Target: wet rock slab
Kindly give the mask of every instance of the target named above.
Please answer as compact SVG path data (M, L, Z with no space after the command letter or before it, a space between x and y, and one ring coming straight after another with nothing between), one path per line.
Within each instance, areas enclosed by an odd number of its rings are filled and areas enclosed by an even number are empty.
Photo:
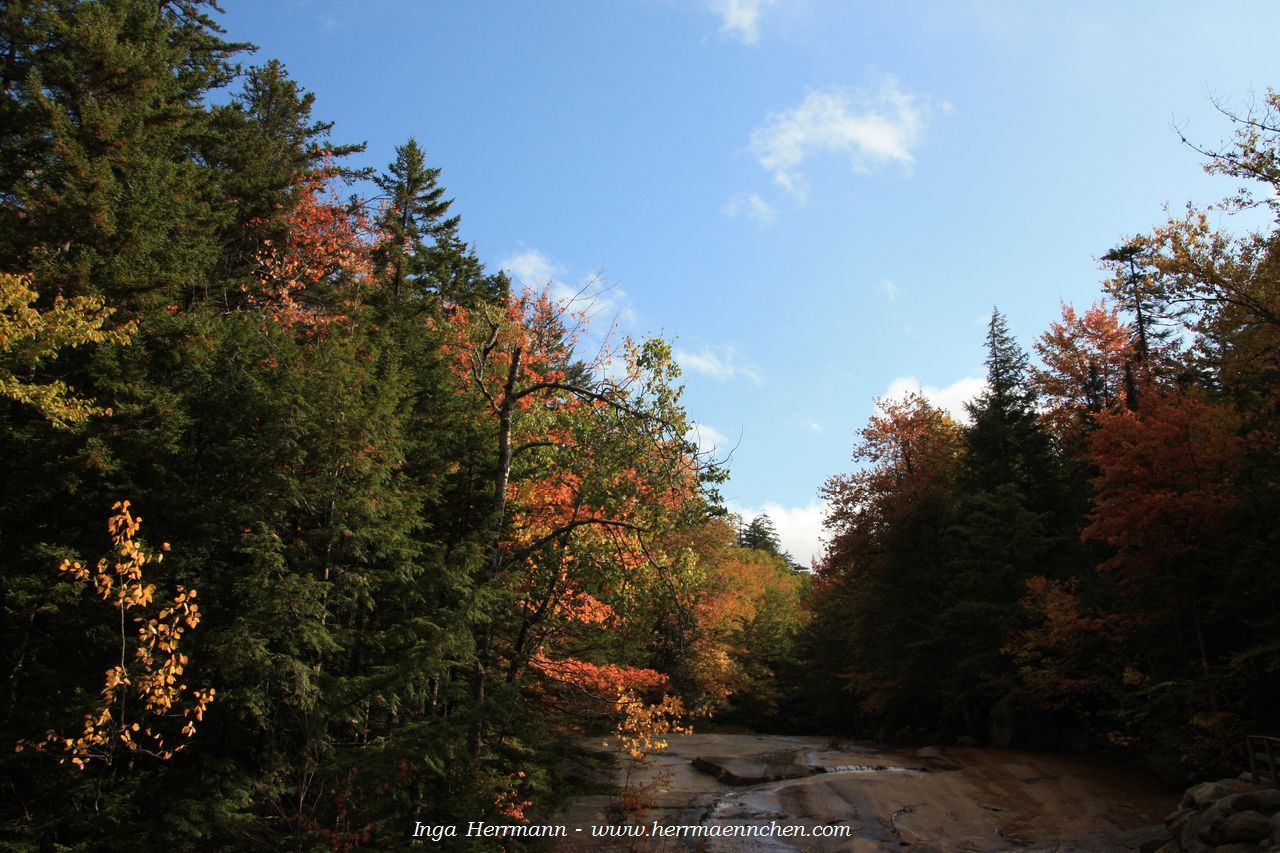
M1027 849L1042 851L1150 852L1167 835L1159 822L1178 803L1180 794L1145 777L1078 756L1039 754L973 747L896 748L885 745L814 738L747 735L696 734L671 738L670 750L655 757L651 768L631 771L630 785L646 789L644 812L632 817L638 823L762 826L767 823L806 827L848 826L852 836L841 839L703 839L696 845L651 837L616 849L735 851L739 850L870 851L974 851ZM615 849L597 844L592 850ZM578 850L570 844L556 849Z
M691 763L694 768L713 777L724 784L736 786L748 786L808 777L822 771L821 768L802 763L803 755L798 751L741 757L729 756L698 756L693 758Z

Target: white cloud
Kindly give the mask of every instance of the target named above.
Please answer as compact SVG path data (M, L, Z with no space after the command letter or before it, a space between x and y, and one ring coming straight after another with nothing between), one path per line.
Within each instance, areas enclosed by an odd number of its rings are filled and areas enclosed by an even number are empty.
M618 285L604 285L598 273L590 272L577 287L558 281L553 282L551 296L564 312L584 312L588 319L601 318L609 322L633 325L636 321L635 310L629 305L627 293Z
M722 212L726 215L732 217L743 217L753 220L762 228L772 225L777 216L777 210L766 202L761 196L753 192L743 192L735 195L728 199L722 207Z
M550 295L562 311L574 313L583 312L592 320L599 318L609 322L619 322L629 325L636 323L636 316L625 291L617 285L605 285L601 273L589 270L576 284L566 280L565 268L545 253L534 247L500 260L498 266L510 276L516 284L536 289L550 286Z
M731 448L728 438L721 432L706 424L694 422L690 424L686 438L694 443L702 453L714 455L722 455Z
M787 507L769 501L759 507L747 507L730 501L729 510L742 516L746 522L761 514L767 514L773 523L778 535L783 551L789 553L801 566L809 567L814 557L822 553L823 520L828 510L825 502L816 500L805 506Z
M772 114L750 136L749 149L779 185L802 201L807 197L808 180L799 169L809 157L818 154L833 154L845 157L854 171L868 173L889 163L897 163L909 169L913 162L913 153L923 141L925 128L936 109L947 111L949 106L903 90L894 76L885 76L877 92L832 88L809 92L798 107Z
M536 249L529 249L518 254L507 257L499 262L499 268L509 274L517 283L535 287L542 287L553 281L562 268L542 252Z
M757 385L762 385L764 380L758 369L753 365L742 360L741 355L735 346L729 344L718 348L704 347L696 353L676 347L674 354L676 362L684 369L708 376L719 381L725 381L740 376Z
M876 289L890 301L894 301L899 291L898 285L892 281L887 279L883 279L876 284Z
M759 40L759 26L761 14L764 9L775 4L775 0L709 0L710 9L721 19L720 31L722 35L736 38L746 45L756 45Z
M891 381L883 397L893 399L901 398L913 392L925 397L931 404L948 412L959 421L968 421L968 415L963 404L972 400L984 391L986 387L985 379L977 377L964 377L944 387L924 385L914 376L898 377Z

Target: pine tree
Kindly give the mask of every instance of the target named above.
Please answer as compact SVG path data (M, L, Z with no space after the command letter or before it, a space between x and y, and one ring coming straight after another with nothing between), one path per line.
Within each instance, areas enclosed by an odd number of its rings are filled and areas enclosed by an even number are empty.
M226 42L208 13L213 4L189 0L160 4L138 0L60 3L23 0L6 6L5 94L0 133L0 183L7 197L0 209L0 270L33 273L42 293L107 296L110 306L134 311L144 303L155 304L178 283L202 279L217 254L209 170L190 156L208 129L202 98L230 80L234 69L229 60L245 46Z
M773 522L766 513L762 513L740 529L738 537L738 543L740 547L764 551L771 554L781 555L781 544Z
M1075 544L1071 505L1048 432L1040 422L1028 371L1028 357L1010 334L1003 314L993 309L986 340L987 389L967 406L972 422L965 432L967 449L960 481L964 486L948 551L951 577L938 616L928 632L949 660L939 689L948 699L948 729L1007 743L1015 736L1008 723L1013 710L1006 705L1013 678L1012 665L1002 651L1007 636L1021 624L1023 613L1020 604L1027 578L1036 573L1058 574Z
M423 151L411 136L406 143L396 148L396 158L385 173L373 179L383 194L386 206L378 221L383 237L374 257L383 265L395 300L399 302L406 287L414 287L420 299L424 283L423 278L432 267L431 248L455 249L458 216L445 218L453 199L444 199L444 188L438 185L441 168L428 168ZM439 282L434 282L435 289L439 289Z
M1027 355L1010 335L1004 315L993 309L986 340L987 387L977 399L965 405L973 422L967 434L970 451L969 469L972 487L981 489L992 488L1011 482L1028 489L1036 488L1035 477L1043 473L1050 457L1050 447L1046 436L1040 427L1034 406L1035 398L1029 383Z

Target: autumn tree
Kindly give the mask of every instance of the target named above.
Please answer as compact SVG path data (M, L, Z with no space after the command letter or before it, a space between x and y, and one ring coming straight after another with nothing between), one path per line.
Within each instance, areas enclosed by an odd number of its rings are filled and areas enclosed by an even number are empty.
M78 395L61 379L38 379L40 368L57 358L60 351L94 343L128 343L136 327L132 324L106 329L112 313L100 297L74 297L70 300L57 296L46 311L36 308L37 294L28 277L0 273L0 394L14 401L32 406L57 427L66 428L109 411Z
M814 582L813 619L797 644L805 654L806 685L799 691L814 703L843 709L839 719L830 719L819 706L817 716L844 731L882 732L929 724L937 713L936 700L925 687L939 671L941 649L935 645L929 631L944 600L947 583L948 530L955 516L955 486L964 439L956 421L915 394L900 400L880 400L854 450L854 460L862 470L830 478L822 491L829 505L826 523L829 539Z
M1093 483L1097 493L1085 538L1105 541L1117 551L1101 568L1119 575L1127 588L1141 591L1145 605L1165 618L1192 626L1198 660L1206 673L1211 669L1204 611L1218 572L1214 547L1233 503L1234 477L1242 465L1244 445L1239 433L1240 419L1228 406L1196 392L1182 393L1171 390L1150 397L1138 413L1117 413L1099 416L1100 428L1090 438L1093 460L1100 473Z
M675 517L696 508L698 476L676 390L669 384L675 370L668 346L658 341L624 345L619 355L625 366L620 378L604 378L572 362L574 338L549 294L527 291L504 306L456 307L446 342L462 392L475 397L492 444L490 506L485 524L487 560L475 583L486 599L474 626L476 659L473 669L471 755L480 757L494 656L507 657L509 684L522 667L553 647L548 636L536 633L533 622L544 621L556 611L552 604L574 594L629 593L636 572L665 572L663 558L649 549L649 540ZM523 605L525 616L513 632L503 624L512 594L537 596ZM508 591L494 598L494 589Z
M196 591L178 587L174 597L158 607L154 601L156 586L143 577L146 566L162 561L164 555L146 551L136 538L143 519L132 514L128 500L113 505L117 512L108 522L115 552L115 563L103 557L94 570L66 558L58 569L95 590L100 599L115 604L121 625L118 660L107 670L99 704L84 716L82 730L78 737L64 737L51 730L43 740L17 743L18 752L31 744L36 750L64 753L58 764L69 762L83 771L95 760L109 766L121 757L142 754L166 761L188 746L181 738L192 738L216 692L213 688L196 690L190 694L183 675L189 659L182 651L184 633L197 627L201 619ZM180 732L164 732L163 722L171 716L186 720ZM127 614L136 627L132 641L125 626ZM169 551L167 542L160 550Z
M1121 321L1116 306L1098 300L1084 313L1078 313L1073 306L1063 302L1061 321L1053 321L1033 346L1042 366L1033 366L1030 371L1031 383L1043 408L1041 419L1067 453L1081 452L1082 437L1090 425L1092 416L1102 411L1112 411L1125 403L1126 383L1131 380L1132 361L1131 330Z

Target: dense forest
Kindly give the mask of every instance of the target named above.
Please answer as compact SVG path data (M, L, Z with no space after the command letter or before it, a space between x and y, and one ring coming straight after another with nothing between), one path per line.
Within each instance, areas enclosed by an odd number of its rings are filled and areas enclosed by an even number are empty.
M1106 294L1086 312L1069 307L1035 344L1036 367L993 312L987 339L988 386L961 424L920 397L882 401L855 449L856 472L831 478L828 550L811 573L784 555L768 518L734 520L716 492L726 472L694 444L669 343L588 334L589 311L483 267L435 167L412 137L383 168L357 166L363 146L337 141L308 94L275 60L247 66L250 46L225 39L213 5L199 0L18 0L0 10L0 728L5 849L275 849L377 849L402 842L412 821L530 820L553 809L582 762L584 736L613 733L641 754L668 733L709 720L765 730L1098 749L1139 758L1177 779L1235 765L1241 735L1280 726L1280 583L1274 559L1280 464L1280 311L1275 228L1231 237L1194 209L1108 253ZM1280 96L1272 95L1207 165L1249 184L1224 207L1280 212Z
M584 356L585 313L485 270L463 238L440 175L411 138L383 170L349 166L362 147L333 141L312 100L277 61L239 68L248 46L224 40L210 5L195 1L36 2L6 3L0 25L4 96L0 109L0 496L4 774L1 836L12 849L164 849L171 840L215 848L377 848L404 838L413 820L515 819L550 804L586 733L627 732L638 745L741 694L763 715L777 703L772 672L808 581L768 548L742 548L714 493L723 473L692 444L668 344L611 337Z

